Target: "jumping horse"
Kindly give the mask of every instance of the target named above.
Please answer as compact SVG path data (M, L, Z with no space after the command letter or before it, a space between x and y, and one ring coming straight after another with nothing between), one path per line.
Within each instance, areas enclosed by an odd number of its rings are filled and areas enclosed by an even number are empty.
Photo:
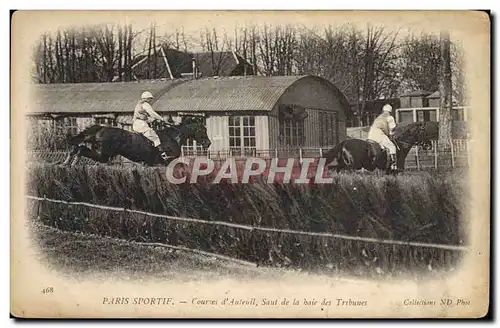
M150 166L168 164L161 158L157 148L153 144L152 142L140 133L128 131L120 128L97 125L93 125L83 131L77 135L70 138L69 143L72 148L66 159L62 164L66 165L70 164L75 165L80 157L86 157L102 163L107 163L116 156L120 155L132 161ZM186 144L188 139L196 140L197 143L202 145L205 149L211 146L211 142L207 134L206 128L201 118L189 116L184 116L180 124L171 126L161 121L156 121L152 122L152 127L158 135L162 145L169 157L169 162L174 159L180 157L182 145Z
M325 166L338 172L345 170L359 170L363 168L369 171L373 171L376 169L382 170L388 173L395 173L390 167L390 155L388 149L383 148L376 141L351 138L342 141L329 151L322 156L326 159ZM397 168L396 172L404 171L405 160L411 148L416 145L420 145L425 149L430 149L432 140L438 139L438 122L417 122L413 123L397 125L391 140L396 145L397 151L396 155L397 161Z

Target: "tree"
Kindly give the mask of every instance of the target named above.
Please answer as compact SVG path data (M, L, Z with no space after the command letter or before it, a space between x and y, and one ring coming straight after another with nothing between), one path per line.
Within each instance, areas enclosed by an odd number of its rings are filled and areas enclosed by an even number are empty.
M294 58L297 46L296 32L294 27L290 26L276 26L272 29L269 25L264 25L259 34L258 43L259 58L263 68L263 73L268 76L281 76L294 74Z
M322 30L308 29L303 29L299 31L297 39L297 48L294 54L294 58L296 71L299 75L308 74L317 75L323 77L331 82L340 89L350 102L357 102L360 97L360 84L362 71L360 67L362 52L362 39L359 31L349 26L342 26L334 28L331 25Z
M401 58L402 84L399 92L410 92L418 89L433 92L439 88L439 75L441 55L440 51L440 41L436 36L429 34L422 34L419 36L411 35L406 37L402 43L401 48Z
M200 33L202 49L209 53L211 66L212 70L212 76L218 76L222 68L224 57L224 52L231 48L232 43L228 38L225 32L221 41L220 36L215 28L211 30L205 27L205 30Z
M238 31L238 27L235 27L235 37L234 35L235 51L240 55L241 55L244 61L247 62L249 61L248 56L249 49L248 30L246 27L242 28ZM248 72L247 71L247 66L246 63L243 67L243 75L246 76ZM238 33L239 31L242 35L240 38Z
M89 82L109 82L119 80L131 81L132 77L131 67L133 42L134 36L131 24L125 26L107 25L92 26L79 29L60 29L54 34L45 33L41 35L38 43L34 50L34 80L39 83L66 83Z
M439 123L439 139L440 143L444 148L448 148L451 137L451 131L452 119L451 115L452 105L452 90L451 67L450 44L450 36L448 31L440 31L440 55L441 63L439 88L440 94Z
M458 43L451 42L451 64L452 86L452 92L453 98L457 100L459 105L466 105L467 102L466 97L466 91L467 87L464 69L465 62L465 58L463 49Z
M396 41L399 31L393 32L385 32L384 27L377 27L368 26L366 35L364 38L364 46L362 50L361 59L362 80L361 87L361 106L360 115L362 122L366 124L370 122L363 122L367 101L382 98L380 97L388 98L396 96L398 86L400 83L397 72L398 72L396 62L398 45Z
M254 75L257 75L260 70L258 66L259 58L257 54L258 46L260 40L260 36L258 32L256 25L245 26L240 28L235 28L234 40L235 50L242 57L244 61L249 63L252 67L252 71ZM244 65L243 68L244 70L242 74L247 75L251 73L247 70L247 65Z
M349 25L343 25L338 27L327 26L324 31L308 30L302 30L299 36L297 49L294 55L298 74L312 74L320 76L330 81L337 86L350 102L355 104L358 112L362 118L368 101L382 97L396 97L401 81L398 64L398 46L397 39L398 31L388 33L384 28L368 26L366 32Z

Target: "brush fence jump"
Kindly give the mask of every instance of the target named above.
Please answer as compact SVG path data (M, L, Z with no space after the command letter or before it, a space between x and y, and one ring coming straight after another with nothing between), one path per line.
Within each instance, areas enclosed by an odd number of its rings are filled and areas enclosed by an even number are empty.
M432 170L454 168L464 168L469 167L469 140L461 139L454 139L444 144L433 141L431 150L425 150L418 146L413 146L406 158L405 165L405 170ZM287 158L296 158L300 160L304 158L313 158L317 159L322 157L323 153L333 148L334 145L328 147L318 148L274 149L256 151L248 156L267 159L276 158L282 159ZM54 163L62 163L65 159L68 153L61 151L50 151L46 152L38 151L29 151L28 156L29 160L37 162ZM246 156L237 156L229 150L213 152L201 151L198 152L190 151L183 152L183 157L192 159L198 156L210 158L214 161L223 161L228 158L244 159ZM103 165L90 159L84 157L80 159L80 164L85 165ZM119 157L112 162L116 165L125 165L134 163L119 156Z
M422 267L429 269L433 266L449 268L454 267L468 249L464 246L361 237L330 233L301 231L247 225L218 221L211 221L158 214L124 208L105 206L82 202L74 202L31 196L26 196L32 203L32 216L41 220L43 224L67 231L79 231L108 237L139 241L147 245L166 245L181 248L185 251L203 252L207 255L260 263L304 264L308 265L326 263L328 267L343 268L355 260L369 266L376 262L376 266L391 271L402 265L409 268Z
M263 227L257 227L226 222L218 221L209 221L189 218L170 216L123 208L113 207L82 202L71 202L31 196L26 197L30 199L40 201L44 201L69 205L83 206L110 211L125 212L133 213L152 217L185 222L224 226L251 231L277 232L281 233L334 238L348 240L395 245L400 245L441 249L460 251L467 251L467 247L450 245L426 243L391 240L350 236L338 234L300 231L294 230L269 228Z

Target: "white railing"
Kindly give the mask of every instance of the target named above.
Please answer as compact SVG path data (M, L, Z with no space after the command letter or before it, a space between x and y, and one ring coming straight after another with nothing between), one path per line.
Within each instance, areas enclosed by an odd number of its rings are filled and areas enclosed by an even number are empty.
M415 168L418 170L429 168L437 169L440 167L449 167L453 168L458 167L470 167L469 154L470 156L469 140L465 139L453 139L444 144L440 144L436 139L431 142L431 149L427 150L421 147L413 147L408 154L406 159L405 166L407 168Z
M202 224L228 227L243 230L250 232L258 231L263 232L271 232L296 235L321 237L328 238L355 241L370 243L381 244L418 247L457 251L468 252L468 246L441 244L409 241L363 237L324 232L318 232L302 231L287 229L281 229L268 227L256 226L220 221L211 221L182 217L178 217L147 212L138 210L100 205L83 202L72 202L28 195L25 197L30 200L62 204L70 206L80 206L108 211L121 212L126 212L138 214L149 217L166 220L181 221L189 223Z
M432 141L432 149L426 150L421 147L413 147L410 151L406 159L405 167L408 169L438 168L438 166L445 167L461 167L468 166L469 144L469 140L465 139L452 139L445 148L436 141ZM215 151L199 150L194 151L191 149L183 150L181 157L189 159L200 157L206 157L215 161L229 158L244 159L250 157L256 157L266 159L278 159L295 158L300 161L304 158L319 158L334 147L333 145L322 147L316 147L261 149L254 149L244 152L227 149ZM37 151L28 153L29 160L51 163L62 162L68 154L65 152L45 152ZM120 157L115 163L130 163L130 161ZM97 163L85 158L84 164L97 164ZM467 165L459 161L467 160ZM449 147L450 142L452 146Z
M190 147L182 148L181 157L189 158L198 157L205 157L213 159L240 158L252 157L267 158L288 158L292 157L301 160L304 158L315 158L322 157L324 153L335 147L335 144L322 147L311 147L289 148L259 149L247 147L244 149L234 149L206 150L194 149Z

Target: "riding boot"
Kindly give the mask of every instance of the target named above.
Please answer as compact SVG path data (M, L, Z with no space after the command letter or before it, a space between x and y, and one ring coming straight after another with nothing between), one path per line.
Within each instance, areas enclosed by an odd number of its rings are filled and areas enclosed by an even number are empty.
M391 170L396 170L398 169L397 166L396 154L392 154L390 155L391 159Z

